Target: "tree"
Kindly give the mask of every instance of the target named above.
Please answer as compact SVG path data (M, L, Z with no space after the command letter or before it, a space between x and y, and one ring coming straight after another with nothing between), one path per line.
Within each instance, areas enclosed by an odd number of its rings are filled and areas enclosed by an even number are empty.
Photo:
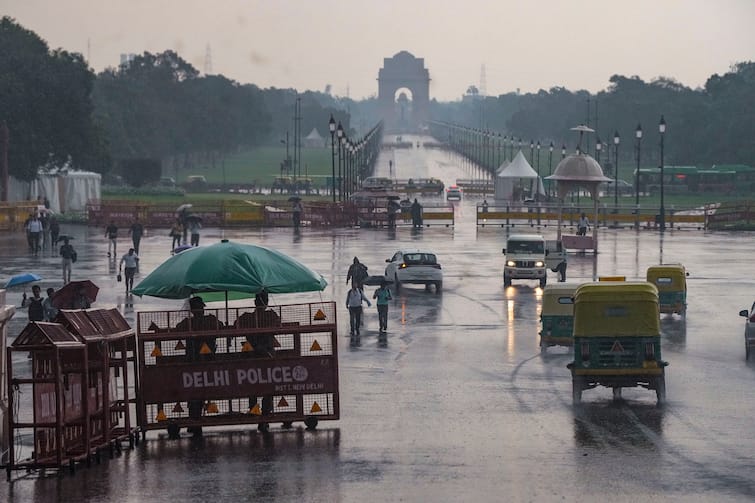
M59 49L51 51L44 40L9 17L3 17L0 21L0 90L0 120L5 120L10 131L9 174L25 181L33 179L40 168L69 166L75 168L86 168L104 172L109 168L102 129L93 119L90 95L95 77L80 54Z

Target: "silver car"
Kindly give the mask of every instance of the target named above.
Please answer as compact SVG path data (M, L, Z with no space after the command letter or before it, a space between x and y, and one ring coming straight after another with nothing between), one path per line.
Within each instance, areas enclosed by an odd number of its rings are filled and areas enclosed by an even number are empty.
M745 333L744 331L746 354L746 359L749 360L751 347L755 346L755 302L752 306L749 311L747 310L741 310L739 313L740 316L747 318L745 325Z
M393 282L397 291L400 290L402 284L424 284L428 290L430 285L434 285L436 293L440 293L442 289L443 278L441 266L437 261L436 255L432 252L421 250L398 250L391 259L386 259L387 264L384 276L387 281Z

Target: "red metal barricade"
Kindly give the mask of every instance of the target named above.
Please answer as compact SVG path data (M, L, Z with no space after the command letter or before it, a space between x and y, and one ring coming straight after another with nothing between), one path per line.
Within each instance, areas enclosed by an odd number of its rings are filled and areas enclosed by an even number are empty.
M267 309L250 307L222 309L206 309L202 312L182 311L139 312L137 316L137 331L139 359L138 423L143 431L167 428L171 437L177 436L181 426L193 429L209 426L244 424L261 424L264 429L268 423L280 422L289 427L293 421L304 421L309 428L314 428L319 420L339 419L339 410L336 306L334 302L317 303L271 306Z

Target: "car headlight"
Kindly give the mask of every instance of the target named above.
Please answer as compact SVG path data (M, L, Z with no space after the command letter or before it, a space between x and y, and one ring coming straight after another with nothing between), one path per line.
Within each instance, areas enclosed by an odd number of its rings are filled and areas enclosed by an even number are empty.
M506 262L506 266L511 267L515 267L515 261L510 260Z
M535 261L535 266L538 267L543 267L544 265L545 264L541 261L537 261L536 263Z

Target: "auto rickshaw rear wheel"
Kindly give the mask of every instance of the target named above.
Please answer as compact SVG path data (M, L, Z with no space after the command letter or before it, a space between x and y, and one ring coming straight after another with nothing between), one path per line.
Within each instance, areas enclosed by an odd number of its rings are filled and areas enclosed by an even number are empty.
M665 378L666 377L662 375L656 379L656 390L657 400L658 406L665 402L666 398Z
M582 395L582 377L573 377L572 383L573 385L573 403L578 405L581 401Z
M614 387L612 388L613 394L613 399L614 401L621 400L622 396L622 388L620 387Z
M168 439L179 439L180 437L180 428L176 423L172 423L167 426Z

